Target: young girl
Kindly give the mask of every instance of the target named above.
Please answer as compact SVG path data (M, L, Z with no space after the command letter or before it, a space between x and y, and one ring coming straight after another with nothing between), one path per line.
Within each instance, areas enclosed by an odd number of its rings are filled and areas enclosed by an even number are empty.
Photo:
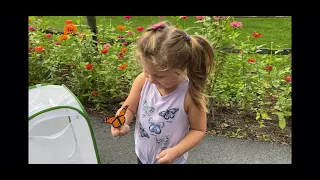
M161 164L165 163L182 164L186 162L188 155L188 151L194 147L204 138L206 130L206 104L205 97L203 93L206 80L210 72L213 65L213 50L211 44L203 36L195 35L188 35L182 30L171 25L167 22L160 22L149 27L143 35L137 40L137 57L143 65L144 72L137 76L133 84L130 92L122 107L117 111L117 115L125 105L129 105L128 109L125 115L126 121L124 125L120 128L113 128L111 125L111 132L113 136L121 136L127 134L130 130L129 125L136 113L136 122L134 135L135 141L135 150L139 164Z

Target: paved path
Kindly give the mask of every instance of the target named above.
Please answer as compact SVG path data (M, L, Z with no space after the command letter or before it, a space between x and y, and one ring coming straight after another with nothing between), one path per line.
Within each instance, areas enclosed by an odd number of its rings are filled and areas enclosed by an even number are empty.
M274 144L263 142L258 142L212 135L206 135L199 145L190 151L189 155L188 164L291 164L291 146ZM104 164L137 164L136 157L134 150L134 139L133 135L134 127L132 123L131 127L131 132L125 136L121 137L112 137L110 130L110 125L102 122L102 118L89 116L90 121L94 131L96 140L100 155L101 163Z

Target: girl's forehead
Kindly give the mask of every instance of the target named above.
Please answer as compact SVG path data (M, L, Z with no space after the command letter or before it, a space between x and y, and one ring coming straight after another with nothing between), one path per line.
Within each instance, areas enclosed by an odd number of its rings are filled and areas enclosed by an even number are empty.
M170 69L163 71L159 69L156 67L155 66L155 65L149 62L145 62L145 60L142 64L143 68L147 71L149 72L147 73L156 74L170 74L171 72L171 70Z

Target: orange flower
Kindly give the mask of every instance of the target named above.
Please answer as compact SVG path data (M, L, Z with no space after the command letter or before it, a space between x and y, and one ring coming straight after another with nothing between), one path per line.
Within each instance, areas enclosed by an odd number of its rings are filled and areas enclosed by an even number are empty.
M66 24L72 24L72 20L66 20Z
M126 64L123 64L119 66L118 68L119 70L123 70L128 66Z
M36 52L42 52L44 50L44 46L37 46L35 49Z
M64 34L68 35L69 34L71 33L76 34L77 30L76 26L73 24L66 24L64 28Z
M124 30L126 27L122 25L119 25L118 27L117 25L117 29L122 30Z
M255 59L251 58L250 59L249 57L248 62L255 63L257 61Z
M123 53L124 53L129 49L127 48L122 48L121 51Z
M60 40L66 40L68 37L68 35L61 35L60 38Z

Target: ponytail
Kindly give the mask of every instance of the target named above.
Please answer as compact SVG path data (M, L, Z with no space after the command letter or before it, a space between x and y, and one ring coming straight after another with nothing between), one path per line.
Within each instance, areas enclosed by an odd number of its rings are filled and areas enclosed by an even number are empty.
M193 35L188 38L190 38L191 48L192 50L191 57L190 61L187 66L187 75L190 81L189 84L189 92L195 103L199 108L205 110L207 113L206 101L204 97L205 97L204 90L207 79L212 69L213 63L213 58L214 54L213 49L210 43L203 36L197 35Z

